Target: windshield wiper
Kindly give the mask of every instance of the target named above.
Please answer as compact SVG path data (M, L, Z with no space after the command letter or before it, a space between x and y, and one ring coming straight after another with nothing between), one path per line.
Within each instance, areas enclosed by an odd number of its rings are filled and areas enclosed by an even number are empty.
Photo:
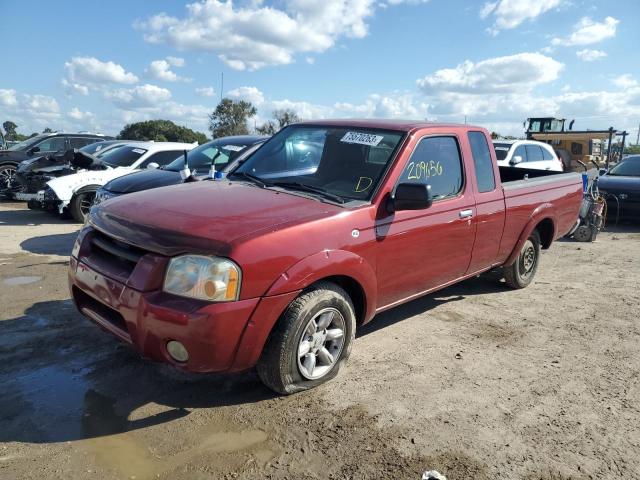
M239 177L248 180L264 189L268 185L261 178L253 174L246 172L242 171L238 172L237 170L230 174L234 177Z
M298 182L275 182L269 185L288 189L304 191L318 194L326 198L342 204L346 202L346 200L340 196L332 193L320 187L305 184Z

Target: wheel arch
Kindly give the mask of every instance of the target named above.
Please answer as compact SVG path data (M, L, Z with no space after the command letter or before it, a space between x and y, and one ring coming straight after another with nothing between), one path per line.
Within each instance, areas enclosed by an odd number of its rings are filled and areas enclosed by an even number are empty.
M95 191L97 191L103 185L95 184L96 185L92 184L93 185L89 185L83 186L77 189L72 191L72 198L77 195L80 194Z
M304 290L321 281L332 281L346 290L350 295L356 309L358 324L366 323L373 317L375 310L377 279L373 267L362 257L352 252L341 250L327 250L310 256L298 262L283 272L267 291L265 295L270 296L298 290Z
M553 212L553 207L550 203L545 203L536 208L524 228L509 257L504 263L504 265L511 265L517 258L525 242L534 230L537 230L540 236L542 249L547 249L552 245L556 232L556 221Z

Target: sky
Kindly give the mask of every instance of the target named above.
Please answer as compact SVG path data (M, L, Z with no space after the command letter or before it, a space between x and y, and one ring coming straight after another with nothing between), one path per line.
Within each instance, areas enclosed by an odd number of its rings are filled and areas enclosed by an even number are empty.
M568 0L276 0L199 1L155 0L64 1L0 0L0 121L13 120L24 135L45 129L117 134L127 122L164 118L208 134L208 117L222 97L250 100L259 110L249 127L263 124L276 109L291 108L303 119L385 117L476 124L505 135L523 135L523 121L530 116L553 116L576 120L574 129L627 129L634 143L640 121L640 1Z

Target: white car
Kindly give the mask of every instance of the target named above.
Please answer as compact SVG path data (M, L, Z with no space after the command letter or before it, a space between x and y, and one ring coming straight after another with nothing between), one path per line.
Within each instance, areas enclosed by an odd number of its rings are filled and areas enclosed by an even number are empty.
M40 200L47 210L57 209L61 215L67 210L76 221L83 222L91 207L97 190L109 181L121 176L146 168L157 168L168 164L184 153L196 147L198 143L158 142L135 142L115 148L100 158L101 162L105 168L101 170L83 170L71 175L63 176L48 181L46 190L39 192L41 196Z
M562 172L564 169L562 161L560 160L551 146L545 143L531 140L518 140L512 141L496 140L493 142L499 166L555 171Z

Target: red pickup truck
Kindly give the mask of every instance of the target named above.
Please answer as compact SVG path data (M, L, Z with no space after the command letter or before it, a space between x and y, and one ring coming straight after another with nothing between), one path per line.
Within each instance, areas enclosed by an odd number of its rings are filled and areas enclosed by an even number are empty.
M310 388L335 376L351 351L356 328L385 310L496 267L502 267L507 285L517 289L529 285L539 265L540 249L546 249L575 224L583 193L580 175L498 167L488 131L478 127L414 122L342 120L301 123L284 128L221 181L205 181L151 190L109 200L94 208L73 248L68 280L78 310L149 358L195 372L240 371L256 366L263 383L283 395Z

